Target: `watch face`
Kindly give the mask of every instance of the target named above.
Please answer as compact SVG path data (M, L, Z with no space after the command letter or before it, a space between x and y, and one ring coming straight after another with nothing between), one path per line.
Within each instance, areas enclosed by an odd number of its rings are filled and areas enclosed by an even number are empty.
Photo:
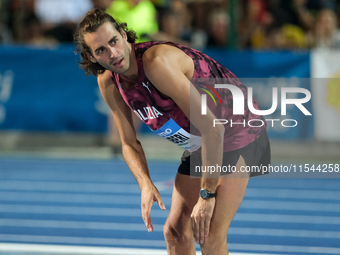
M201 189L200 191L200 195L203 199L207 199L208 197L208 191L204 189Z

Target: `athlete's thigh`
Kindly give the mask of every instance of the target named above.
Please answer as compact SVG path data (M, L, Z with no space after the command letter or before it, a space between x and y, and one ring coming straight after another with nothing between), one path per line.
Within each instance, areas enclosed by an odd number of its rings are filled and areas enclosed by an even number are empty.
M226 241L227 234L229 226L241 203L243 199L245 193L249 178L247 173L243 173L237 174L229 174L219 179L218 185L216 190L217 194L215 207L211 222L210 229L210 233L214 238L218 238L222 241ZM239 169L241 165L246 165L243 158L241 156L236 166L237 169Z
M216 191L217 193L215 209L211 220L210 233L214 236L226 240L227 233L229 226L241 203L242 202L249 178L247 173L243 174L230 174L226 177L220 177ZM168 217L167 224L169 224L175 229L177 233L190 233L193 237L190 215L199 198L199 191L201 187L201 178L193 178L187 175L180 174L178 173L176 177L173 192L170 212ZM238 170L241 165L246 165L243 158L241 156L236 166Z
M201 178L191 178L190 176L177 173L173 190L171 206L170 212L168 217L167 224L170 224L174 229L180 233L192 233L191 223L190 216L194 207L198 200L200 187Z

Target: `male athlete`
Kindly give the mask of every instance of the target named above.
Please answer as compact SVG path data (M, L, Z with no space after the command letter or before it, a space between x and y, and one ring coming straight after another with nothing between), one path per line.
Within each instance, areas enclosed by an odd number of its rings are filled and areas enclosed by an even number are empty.
M213 122L217 118L208 106L206 115L201 115L201 96L196 87L190 80L198 78L224 78L241 90L247 99L247 91L244 85L227 69L201 52L169 42L157 42L135 43L135 33L127 28L125 23L119 24L110 16L95 8L87 14L75 33L75 40L82 59L80 65L87 73L97 76L100 90L104 99L111 109L121 137L123 155L141 190L141 200L142 216L148 230L153 231L150 213L153 203L157 202L161 209L165 211L165 206L157 189L151 181L146 160L141 143L137 139L132 120L133 111L155 132L175 142L179 142L174 137L194 138L189 145L178 144L188 149L184 152L175 180L170 213L163 229L169 255L195 255L195 241L200 244L203 255L228 255L227 234L230 223L241 203L248 183L250 173L240 171L243 166L270 164L270 154L269 143L264 124L255 128L244 125L229 126L218 123L213 128ZM263 122L262 117L252 114L246 105L244 115L233 115L233 99L229 89L218 89L222 103L218 110L223 118L241 122L252 118ZM202 173L201 178L190 178L190 163L203 166L232 165L238 172L229 172L224 176L240 178L222 178L219 173ZM254 98L253 103L255 108L260 109ZM170 134L173 129L179 130L177 134ZM215 89L211 86L205 89Z

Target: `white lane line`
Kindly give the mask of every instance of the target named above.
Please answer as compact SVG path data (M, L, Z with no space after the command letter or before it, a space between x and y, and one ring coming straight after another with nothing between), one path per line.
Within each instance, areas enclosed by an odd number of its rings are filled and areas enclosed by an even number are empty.
M112 194L83 194L61 193L45 193L23 192L0 192L0 201L17 202L34 202L57 203L68 203L72 204L76 203L81 204L121 204L140 205L140 195L119 195L119 196ZM165 194L161 194L165 203L170 203L171 197Z
M140 224L126 223L97 222L73 221L64 221L42 220L9 219L4 220L0 220L0 227L12 227L43 228L82 229L99 230L122 231L135 231L146 232L145 224L141 223ZM307 230L285 229L261 228L253 228L231 227L228 233L234 235L263 236L291 237L310 238L315 238L340 239L340 231L325 231ZM162 232L163 224L154 224L154 232Z
M31 164L34 166L38 165L41 166L47 166L47 167L52 164L59 165L64 165L68 166L72 164L73 165L77 165L85 167L83 168L88 168L89 163L91 163L95 165L126 165L124 161L113 161L109 159L75 159L60 159L38 158L30 158L18 157L8 158L0 157L0 161L5 163L8 164L13 164L16 166L21 165L25 168L27 168L27 164ZM83 171L82 167L79 171Z
M47 206L35 205L16 205L0 204L0 212L5 213L37 214L54 214L67 215L110 216L135 217L141 217L141 210L132 208L119 208L97 207L56 206L52 205ZM255 222L267 222L290 223L294 223L298 224L302 223L311 224L327 224L340 225L340 217L326 216L297 215L272 214L246 213L238 212L235 216L234 221ZM153 209L152 213L152 217L161 218L166 218L168 215L168 211L163 212L163 211L157 209Z
M325 190L340 191L339 183L340 181L339 179L313 178L306 179L300 178L289 179L283 178L275 179L277 178L260 178L258 179L251 179L249 182L248 188L271 188L274 190L279 188L284 189L288 189L290 188L295 189L299 189L303 190L304 189L320 191Z
M122 193L139 194L140 192L137 184L106 183L89 183L77 182L47 181L43 182L39 181L16 181L8 180L6 181L2 181L0 187L0 191L4 190L9 191L11 190L16 191L44 191L67 192L77 192L114 193ZM325 190L315 191L316 190L286 189L260 188L248 188L245 197L270 198L289 198L290 200L301 199L314 199L333 200L340 201L340 191L329 191ZM154 183L160 190L172 190L173 180L168 181L158 182Z
M46 202L75 203L73 202L89 204L91 203L98 204L102 203L109 204L131 204L140 205L140 198L137 196L124 196L124 195L117 197L112 195L74 194L56 194L32 193L8 192L0 194L0 200L7 201L25 201ZM254 209L283 210L302 211L337 212L340 212L340 203L326 203L314 202L280 201L252 200L245 198L241 205L241 208ZM171 196L165 196L165 202L170 204Z
M340 217L324 216L295 215L270 214L246 213L237 213L232 221L247 222L269 222L274 223L309 224L313 224L340 225ZM109 215L115 216L137 217L141 216L139 209L121 208L123 209L115 210L111 211ZM163 218L167 216L163 213L162 215L157 213L153 216ZM32 211L24 211L20 210L17 212L23 213L27 213ZM85 210L85 215L91 215L91 213ZM71 212L73 211L69 211L70 214L75 214ZM10 220L10 217L5 220ZM38 213L37 211L32 213ZM66 214L65 212L60 214ZM42 212L48 214L50 213ZM2 206L0 203L0 207ZM102 215L104 216L108 214Z
M340 212L340 208L339 203L335 203L305 202L283 201L277 201L255 200L251 200L245 199L242 203L240 208L255 209L281 210L284 211L290 210L295 211L309 211L330 212Z
M14 205L0 204L0 212L5 213L11 213L34 214L42 214L65 215L80 215L111 216L134 217L141 217L141 209L118 208L92 207L86 207L64 206L47 206L25 205ZM158 210L153 209L151 217L166 218L169 211L164 211Z
M99 230L122 231L138 231L147 232L145 224L141 223L123 223L101 222L97 222L75 221L63 221L51 220L17 219L2 219L0 222L0 227L19 227L24 228L22 227L33 228L52 228L75 229L82 229ZM163 224L153 224L155 232L163 232Z
M79 193L84 192L107 193L113 193L120 192L138 194L141 192L137 184L121 184L113 183L115 184L107 183L91 183L69 182L59 182L47 181L43 182L39 181L1 181L0 190L10 191L44 191L67 192L77 192Z
M251 244L236 244L230 243L232 244L228 244L229 249L234 250L250 251L265 252L283 252L296 255L296 254L300 253L305 254L313 254L317 253L322 254L334 254L339 255L340 253L340 248L334 247L327 247L305 246L301 246L279 245L273 245Z
M58 175L58 170L54 170L54 172L50 171L48 172L38 171L32 172L35 170L29 171L20 171L9 170L5 175L1 174L1 182L14 181L40 182L48 182L52 180L56 182L62 182L69 183L73 182L82 183L92 183L97 182L95 183L112 184L112 185L119 184L135 184L136 182L134 178L126 174L122 174L114 173L110 174L97 172L97 173L84 174L82 175L79 173L67 173L67 175ZM1 169L0 172L4 172Z
M336 225L340 225L340 217L323 216L319 216L297 215L267 214L237 213L234 218L234 222L267 222L276 223L309 224L319 224ZM141 211L138 209L121 208L123 209L109 209L107 212L105 208L101 216L114 216L137 217L141 217ZM28 206L27 206L25 211L22 207L14 212L20 213L29 213L38 214L36 213L50 214L55 213L55 210L49 210L52 208L48 208L48 210L42 209L43 211L36 211ZM83 212L82 208L77 208L79 211L79 215L95 215L96 212L94 212L87 207ZM152 212L152 217L161 218L166 218L167 214L161 211L156 210ZM58 213L60 212L61 215L66 214L78 214L78 211L74 211L75 208L70 208L70 210L62 212L58 208ZM12 210L7 210L3 207L8 205L0 205L0 212L13 212ZM12 220L12 219L11 219L7 219L3 221ZM17 219L13 219L14 220L19 220ZM30 221L32 220L28 219Z
M86 238L70 237L48 236L41 236L7 235L0 235L0 240L6 241L21 242L29 242L52 243L72 244L97 245L115 245L121 247L125 246L130 247L146 247L165 248L165 241L153 240L119 239L99 238ZM304 246L280 245L249 244L241 244L229 243L229 250L240 251L251 251L276 253L277 252L289 252L295 254L299 253L308 254L313 254L317 253L324 254L340 254L340 248L332 247Z
M340 217L324 216L299 215L276 214L270 214L248 213L236 213L236 214L233 220L235 221L256 222L266 222L289 223L296 223L298 224L302 223L309 224L324 224L339 225L340 223Z
M323 239L321 238L334 239L340 239L340 232L336 231L323 231L307 230L287 229L283 229L261 228L236 228L230 227L229 234L237 235L258 236L268 236L272 237L274 236L279 237L283 237L306 238L316 238Z
M27 252L38 253L61 254L78 254L85 255L83 254L94 255L167 255L167 250L151 249L136 249L118 248L100 247L78 246L54 245L38 245L30 244L8 243L0 243L0 251L11 252ZM263 254L255 253L257 254L245 253L230 253L230 255L275 255L273 254ZM201 251L197 251L196 254L201 255Z
M109 238L87 237L58 236L29 235L2 234L0 234L0 240L3 242L16 242L20 243L25 242L44 243L67 244L91 245L108 246L133 247L145 247L162 248L162 249L166 247L164 240L157 240L147 239L143 240L139 239L125 239Z
M60 182L38 181L34 182L30 181L0 181L0 193L6 194L14 191L18 193L21 192L62 192L85 193L94 193L117 194L124 193L140 195L140 190L137 184L117 183L99 183L101 182L93 183L69 182ZM154 182L155 186L161 191L167 191L164 193L172 193L172 185L169 184L172 182Z
M99 193L103 192L103 194L92 194L66 193L66 191L62 193L44 193L16 191L0 191L0 201L14 201L55 202L72 203L76 201L78 203L103 203L107 204L114 203L119 203L123 201L124 204L140 204L140 196L133 196L119 195L119 200L113 194L129 193L140 194L139 188L136 192L129 191L127 193L125 189L120 189L122 186L112 186L116 188L112 188L108 193L100 190L92 191L95 193ZM315 192L320 194L319 198L318 198L313 194L309 195L309 190L308 192L293 190L278 190L278 192L271 190L271 192L263 193L261 189L258 189L255 193L253 189L250 189L250 193L245 197L244 201L252 201L246 198L254 197L259 198L286 198L291 200L298 199L320 199L323 197L329 200L340 200L340 192L330 192L326 191L322 192ZM161 192L163 196L170 196L172 191L170 188L171 183L163 183L159 182L156 185ZM294 193L296 197L291 197ZM336 193L332 195L329 193ZM255 201L261 200L259 199Z
M0 252L14 252L35 253L52 254L78 254L85 255L83 254L92 255L90 254L97 255L165 255L168 253L164 250L154 249L153 250L149 249L134 249L116 248L100 247L78 246L53 245L41 245L9 243L0 243Z
M291 200L300 199L309 199L318 200L316 199L325 200L340 200L340 191L317 190L303 189L284 189L262 188L250 188L248 187L246 192L245 197L266 198L283 198L283 199L287 198Z

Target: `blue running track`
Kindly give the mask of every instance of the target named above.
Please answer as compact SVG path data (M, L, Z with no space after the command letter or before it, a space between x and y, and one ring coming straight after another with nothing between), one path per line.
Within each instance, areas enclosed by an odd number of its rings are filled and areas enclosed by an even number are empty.
M152 179L158 187L167 208L166 212L161 211L155 203L152 212L152 216L155 232L148 233L142 220L140 208L140 192L135 180L124 162L116 159L108 160L21 158L0 157L0 243L6 243L106 247L115 247L145 249L166 249L162 231L170 206L173 179L177 170L178 162L150 161L149 165ZM340 179L293 179L251 178L245 198L231 225L228 238L230 251L237 253L283 254L310 255L340 254Z

